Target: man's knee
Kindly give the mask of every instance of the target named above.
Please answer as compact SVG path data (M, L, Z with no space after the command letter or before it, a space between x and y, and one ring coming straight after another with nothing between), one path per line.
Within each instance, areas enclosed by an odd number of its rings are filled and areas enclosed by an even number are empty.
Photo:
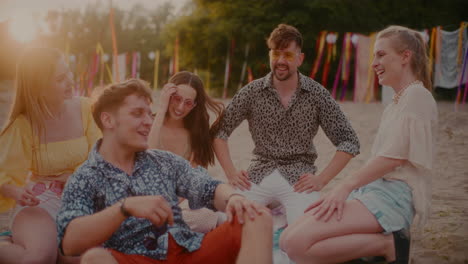
M81 263L84 264L95 264L102 263L104 264L117 263L115 259L109 251L105 249L101 248L92 248L84 253L81 259Z

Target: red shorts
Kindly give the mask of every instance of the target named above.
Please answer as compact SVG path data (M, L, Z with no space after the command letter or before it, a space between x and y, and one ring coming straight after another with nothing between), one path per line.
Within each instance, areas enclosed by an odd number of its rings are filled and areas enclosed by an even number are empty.
M114 250L110 250L114 258L121 264L179 264L186 263L195 264L226 263L235 263L241 245L242 225L238 223L237 218L233 218L236 219L231 223L227 222L207 233L204 238L199 249L193 252L188 252L185 248L178 245L169 233L168 251L166 260L158 260L139 255L128 255Z

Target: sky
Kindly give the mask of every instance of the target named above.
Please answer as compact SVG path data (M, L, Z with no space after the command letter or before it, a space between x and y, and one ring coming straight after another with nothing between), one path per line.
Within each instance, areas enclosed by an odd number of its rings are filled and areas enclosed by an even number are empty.
M0 0L0 22L4 21L10 18L15 18L19 17L30 16L34 13L41 15L45 14L49 10L53 9L72 8L84 8L89 3L101 2L104 4L110 4L111 0ZM176 7L176 14L182 6L190 0L112 0L113 5L129 10L135 3L140 3L149 9L154 8L168 1L169 1Z

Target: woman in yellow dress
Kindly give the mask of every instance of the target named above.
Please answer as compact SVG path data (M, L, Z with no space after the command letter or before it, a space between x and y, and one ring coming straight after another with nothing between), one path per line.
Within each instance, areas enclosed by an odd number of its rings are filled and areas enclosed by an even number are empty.
M183 71L174 75L164 87L163 87L157 107L157 113L149 137L149 147L166 150L178 155L188 160L192 165L200 170L205 170L209 165L214 163L213 137L214 139L213 127L218 123L216 120L210 130L209 116L208 109L212 110L218 119L224 108L223 104L212 99L205 93L202 81L197 75L187 71ZM184 221L189 225L192 230L199 232L206 233L213 229L225 219L223 213L216 213L208 209L204 208L196 210L190 210L187 200L181 200L180 205Z
M0 247L0 263L56 263L58 250L55 217L61 203L61 194L64 184L77 167L87 159L88 153L95 142L101 135L93 120L88 99L73 96L73 76L59 51L48 48L32 48L24 52L17 66L14 102L5 126L0 133L0 214L13 209L10 226L12 233L12 241Z

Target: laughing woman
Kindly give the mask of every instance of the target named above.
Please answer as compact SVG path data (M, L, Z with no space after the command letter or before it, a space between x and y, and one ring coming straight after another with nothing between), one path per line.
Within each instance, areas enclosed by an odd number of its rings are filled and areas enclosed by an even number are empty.
M437 128L437 107L430 90L431 86L425 45L421 33L399 26L392 26L378 33L374 49L374 60L372 65L379 78L379 83L393 88L395 92L393 103L389 104L383 114L378 132L372 150L370 160L358 171L344 179L307 209L305 215L284 231L280 240L280 246L296 263L338 263L366 256L384 256L389 263L408 263L410 241L408 232L414 216L415 223L421 227L428 216L431 196L431 188L430 184L433 159L435 152L435 132Z
M204 170L215 161L213 146L214 133L213 128L218 124L218 120L216 120L210 130L209 115L208 110L212 110L218 119L224 108L223 104L215 101L208 96L205 91L201 79L196 75L190 72L184 71L174 75L162 89L157 109L157 113L149 137L149 147L165 150L169 151L182 157L189 161L193 167ZM205 233L213 229L224 219L223 215L204 208L196 210L190 210L187 201L181 200L180 207L181 207L184 220L194 231Z
M61 192L68 177L87 157L89 151L96 140L101 136L92 118L90 104L86 98L72 97L72 75L61 54L57 50L46 48L34 48L26 51L20 59L17 67L15 97L6 125L0 133L0 213L15 208L11 221L12 239L11 243L0 246L0 263L56 263L58 250L55 218L61 203Z

